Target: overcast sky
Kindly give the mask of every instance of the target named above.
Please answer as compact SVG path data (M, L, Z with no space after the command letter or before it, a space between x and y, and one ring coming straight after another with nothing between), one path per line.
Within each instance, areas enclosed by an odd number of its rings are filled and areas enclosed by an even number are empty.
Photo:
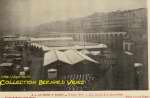
M91 14L95 12L104 12L116 10L123 10L141 8L146 7L146 0L0 0L0 27L4 29L12 28L10 29L17 28L21 28L25 26L33 26L48 22L57 20L61 20L70 18L86 16Z

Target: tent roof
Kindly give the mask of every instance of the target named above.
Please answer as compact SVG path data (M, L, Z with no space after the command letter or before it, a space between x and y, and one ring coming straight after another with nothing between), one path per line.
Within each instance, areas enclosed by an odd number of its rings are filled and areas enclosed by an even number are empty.
M45 66L52 63L57 61L57 57L54 51L50 51L46 53L45 52L44 58L44 62L43 66Z
M56 53L58 60L62 61L69 64L73 64L71 62L64 53L65 52L56 51Z
M72 50L68 50L64 52L64 53L71 62L73 64L75 64L79 62L84 60L84 58L77 53L79 52Z
M53 50L51 51L50 51L46 53L45 54L44 58L44 62L43 66L45 66L52 63L57 61L61 61L68 64L72 65L82 61L85 60L87 60L91 62L98 63L98 62L87 56L75 50L68 50L64 52L62 52L57 50Z

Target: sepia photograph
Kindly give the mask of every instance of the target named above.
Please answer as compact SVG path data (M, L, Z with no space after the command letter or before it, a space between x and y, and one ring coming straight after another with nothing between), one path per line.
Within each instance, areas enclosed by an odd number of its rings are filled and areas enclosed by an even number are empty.
M148 77L148 15L147 0L74 0L0 0L0 92L15 91L19 91L23 92L28 91L122 91L143 90L148 91L149 84Z

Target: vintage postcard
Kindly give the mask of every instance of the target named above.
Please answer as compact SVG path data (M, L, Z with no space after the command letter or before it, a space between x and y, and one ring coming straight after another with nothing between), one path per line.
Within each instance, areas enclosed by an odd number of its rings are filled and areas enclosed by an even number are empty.
M150 98L149 92L148 63L148 0L0 0L0 95L3 98L38 98L61 97L87 97L128 98ZM124 93L129 92L131 93Z

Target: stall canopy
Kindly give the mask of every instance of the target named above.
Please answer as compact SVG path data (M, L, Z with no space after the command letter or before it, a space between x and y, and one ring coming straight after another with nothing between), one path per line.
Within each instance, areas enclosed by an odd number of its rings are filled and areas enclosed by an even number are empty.
M85 55L80 52L79 52L76 50L68 50L64 52L63 52L56 50L52 50L50 51L46 53L45 52L44 58L44 62L43 66L46 66L57 61L60 61L66 63L70 65L73 65L82 61L85 60L95 63L99 63L98 62L89 57Z

